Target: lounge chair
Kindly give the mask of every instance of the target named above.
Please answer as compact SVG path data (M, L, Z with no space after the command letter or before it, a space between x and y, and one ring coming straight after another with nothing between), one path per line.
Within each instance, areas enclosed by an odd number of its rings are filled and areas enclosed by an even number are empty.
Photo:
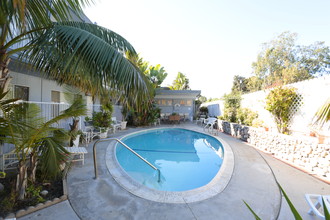
M310 209L308 212L308 214L312 215L314 214L318 217L322 219L325 219L325 216L318 210L322 207L323 211L324 209L322 199L323 198L325 205L326 206L328 211L330 211L330 195L323 195L325 196L314 194L305 194L305 198L307 202L310 207ZM313 199L315 202L315 203L312 201Z
M84 164L84 154L87 154L88 153L86 148L84 147L65 147L66 150L71 154L73 159L72 158L72 162L81 161L83 166Z

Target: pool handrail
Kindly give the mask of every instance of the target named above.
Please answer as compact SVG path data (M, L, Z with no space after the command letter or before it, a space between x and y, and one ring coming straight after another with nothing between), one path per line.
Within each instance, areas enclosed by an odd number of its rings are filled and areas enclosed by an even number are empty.
M105 139L100 139L95 142L93 146L93 150L94 168L95 175L94 179L97 179L98 177L97 163L96 156L96 145L101 142L104 142L114 140L123 145L123 146L134 154L147 164L152 168L158 172L158 182L160 182L160 170L149 162L144 158L128 146L124 143L118 139L116 138L103 138Z

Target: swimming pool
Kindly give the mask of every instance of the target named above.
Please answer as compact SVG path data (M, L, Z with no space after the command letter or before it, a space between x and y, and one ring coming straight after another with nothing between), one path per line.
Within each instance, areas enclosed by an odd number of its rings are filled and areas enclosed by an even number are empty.
M205 134L189 130L176 128L168 128L164 129L157 129L145 131L124 137L122 141L160 170L161 177L158 183L157 172L144 162L121 145L116 145L115 155L120 165L130 177L139 183L150 188L163 191L180 192L194 189L208 185L217 174L223 162L224 151L221 142L215 138Z

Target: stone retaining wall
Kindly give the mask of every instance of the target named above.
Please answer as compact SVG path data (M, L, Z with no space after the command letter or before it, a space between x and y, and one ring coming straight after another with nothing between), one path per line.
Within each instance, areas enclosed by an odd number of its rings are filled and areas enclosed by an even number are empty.
M318 176L326 181L330 182L330 144L319 144L317 138L305 136L298 137L267 131L263 128L256 128L228 122L220 120L218 120L219 129L225 133L241 139L253 145L258 149L270 153L277 158Z

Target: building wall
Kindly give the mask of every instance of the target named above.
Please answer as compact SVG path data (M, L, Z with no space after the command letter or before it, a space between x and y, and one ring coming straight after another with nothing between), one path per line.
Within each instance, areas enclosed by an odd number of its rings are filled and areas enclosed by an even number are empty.
M64 87L56 83L55 81L46 79L36 76L11 71L13 72L10 73L13 78L11 82L11 91L13 96L13 89L15 85L29 87L29 101L35 102L52 103L51 95L51 91L60 91L60 103L67 103L67 100L65 98L65 93L68 92ZM93 111L100 111L100 103L98 99L96 99L93 104L93 100L91 96L87 96L83 93L80 93L85 100L87 105L88 112L88 116L91 116ZM113 116L117 118L117 120L122 120L121 106L114 105L114 109Z
M170 98L166 98L162 97L164 98L155 98L157 105L161 110L161 113L169 114L176 113L180 113L184 114L188 113L189 115L189 120L193 121L194 111L194 99L181 98L181 99L177 97L174 99Z

